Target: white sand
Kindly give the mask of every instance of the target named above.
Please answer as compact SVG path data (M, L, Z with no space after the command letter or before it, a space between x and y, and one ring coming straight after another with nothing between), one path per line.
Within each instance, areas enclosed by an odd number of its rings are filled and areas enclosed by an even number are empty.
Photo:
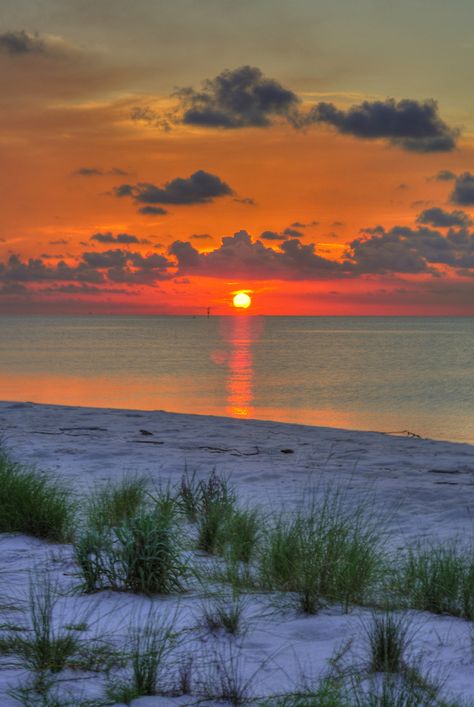
M97 409L0 402L0 430L4 444L14 458L58 474L70 487L72 496L87 493L94 485L129 474L143 475L155 483L178 482L185 468L205 477L214 468L221 474L229 475L242 500L260 506L290 509L300 506L309 490L326 482L337 482L356 500L368 499L384 520L392 547L402 547L419 537L441 538L473 536L474 484L474 446L362 432L268 422L154 412ZM314 617L303 617L290 608L284 610L270 607L265 597L252 598L246 610L248 629L244 636L234 641L240 656L242 673L249 678L256 671L251 688L257 696L296 689L302 673L313 679L326 671L328 659L343 640L354 636L356 653L361 640L361 623L371 612L358 608L345 615L338 607L329 608ZM448 693L474 699L474 657L471 645L471 627L467 621L418 612L413 614L413 624L417 629L411 650L434 675L442 672ZM23 536L0 536L0 598L24 596L29 574L34 567L46 566L65 589L78 586L70 547L55 546ZM146 615L151 601L140 597L106 592L91 596L69 596L61 600L65 623L76 621L88 610L91 635L104 630L118 642L125 633L131 616ZM223 651L229 642L196 629L202 598L190 593L179 599L153 600L170 611L178 605L177 625L191 629L185 647L194 651L198 673L205 671L217 646ZM98 698L103 688L102 678L74 674L60 689L74 695L73 704L79 704L79 697ZM26 678L20 669L10 667L11 659L2 659L0 678L0 705L19 704L6 695L8 689ZM196 698L156 698L139 699L134 705L196 704Z

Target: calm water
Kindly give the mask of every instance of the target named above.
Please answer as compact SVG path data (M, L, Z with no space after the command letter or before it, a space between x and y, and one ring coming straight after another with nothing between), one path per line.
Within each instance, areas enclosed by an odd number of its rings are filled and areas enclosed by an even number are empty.
M169 317L0 317L0 399L92 406L151 409L247 417L392 432L407 430L428 437L474 442L474 318L389 318L251 317L245 314L233 317L212 318Z

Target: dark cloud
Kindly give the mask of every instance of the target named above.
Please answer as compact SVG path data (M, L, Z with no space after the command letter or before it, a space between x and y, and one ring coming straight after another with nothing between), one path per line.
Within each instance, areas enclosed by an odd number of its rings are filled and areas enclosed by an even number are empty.
M87 177L94 176L103 176L104 172L101 170L97 168L91 167L81 167L72 174L75 176L83 176Z
M332 126L342 133L349 134L362 139L387 139L392 144L407 150L421 153L449 151L455 148L458 131L449 127L439 116L437 103L433 99L422 102L406 99L396 102L393 98L382 101L365 101L359 105L353 106L346 111L339 109L332 103L321 102L311 108L305 119L304 123L324 123Z
M117 186L113 189L115 196L120 197L132 196L133 194L134 189L133 185L129 184L124 184Z
M179 275L205 275L211 277L239 277L267 279L324 279L341 276L352 269L352 265L345 266L317 255L314 244L302 245L296 238L282 242L278 251L266 246L259 240L253 241L247 231L241 231L231 236L223 237L220 245L212 251L200 253L188 242L176 241L171 245L169 252L178 259Z
M213 79L204 81L201 90L197 91L190 87L178 90L174 94L179 100L180 121L185 124L198 126L223 128L264 127L270 125L275 117L282 116L290 120L300 101L294 92L285 88L275 80L265 77L259 68L248 66L243 66L233 70L226 70Z
M467 206L474 205L474 175L469 172L466 172L456 177L454 188L450 197L450 201L455 204Z
M99 168L93 167L82 167L73 172L73 176L82 176L86 177L103 176L129 176L128 172L122 169L118 168L113 168L109 170L104 170Z
M189 238L197 240L208 240L212 238L211 235L207 234L194 234Z
M455 180L456 178L456 174L450 170L440 170L437 174L432 177L428 178L429 181L448 181Z
M171 279L175 274L169 270L174 267L174 263L162 255L156 254L143 256L142 254L118 249L114 249L103 252L84 252L75 264L71 265L66 263L62 260L53 265L45 263L42 258L31 258L23 261L18 255L11 255L5 263L0 263L0 283L39 283L54 281L58 283L68 283L75 282L102 285L119 282L127 284L139 283L144 284L152 284L158 280Z
M11 31L0 33L0 51L13 55L21 55L35 53L44 53L46 50L46 43L36 34L30 34L22 30L20 31Z
M65 239L60 239L56 240L53 240L48 242L49 245L64 245L68 244L69 241Z
M127 295L127 296L136 294L136 292L132 290L123 288L103 287L92 286L85 284L78 285L74 284L69 284L65 285L59 285L40 289L42 294L53 294L92 295L115 294Z
M125 244L138 244L140 241L135 235L126 233L120 233L115 236L110 232L104 233L97 233L91 236L90 240L95 241L106 244L112 243Z
M229 185L217 176L200 169L187 178L176 178L159 187L151 183L140 182L135 185L123 184L115 187L115 193L117 197L130 196L139 207L139 212L146 215L162 215L167 212L155 204L188 205L209 203L219 197L234 194Z
M295 238L303 237L304 235L301 231L297 230L294 228L289 227L284 229L283 234L284 235L288 237Z
M138 209L138 212L144 215L154 216L159 215L166 215L168 212L164 209L160 207L149 206L145 206Z
M319 225L320 222L316 220L313 220L309 222L304 223L306 222L295 221L291 223L291 227L294 228L304 228L311 227Z
M449 212L437 207L427 209L420 213L417 218L418 223L431 225L437 227L447 228L456 226L463 227L471 225L472 221L467 213L460 210L456 210Z
M445 237L438 231L423 227L412 229L408 227L396 226L388 231L379 226L374 229L367 230L368 236L355 239L349 244L350 248L349 259L358 273L417 273L428 272L435 273L433 265L447 265L454 268L474 268L474 234L464 229L450 230Z
M279 232L277 232L269 230L265 230L260 234L260 238L263 240L277 241L281 241L286 239L286 236Z
M280 241L286 240L289 238L300 238L304 236L302 232L297 230L294 228L289 227L280 232L277 232L270 230L263 231L260 236L261 240Z

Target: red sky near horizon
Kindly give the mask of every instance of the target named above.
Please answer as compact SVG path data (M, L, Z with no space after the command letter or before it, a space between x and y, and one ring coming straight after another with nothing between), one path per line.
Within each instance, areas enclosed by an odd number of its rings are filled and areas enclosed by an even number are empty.
M329 0L241 3L178 0L174 3L123 0L101 3L100 11L78 0L65 11L56 0L22 1L5 12L0 31L1 136L0 313L160 313L179 314L232 313L232 295L241 289L252 294L251 312L256 314L375 315L474 315L474 102L467 77L474 46L467 30L474 18L470 2L455 0L449 10L438 0L414 6L407 0L381 14L372 0L357 2L358 16L349 23L346 11L356 3L344 0L335 9Z

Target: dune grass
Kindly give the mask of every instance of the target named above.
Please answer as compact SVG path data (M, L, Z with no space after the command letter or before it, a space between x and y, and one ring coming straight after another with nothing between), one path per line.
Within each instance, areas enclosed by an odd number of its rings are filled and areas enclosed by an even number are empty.
M172 507L159 506L150 510L141 509L137 514L106 531L98 531L94 528L86 528L76 541L74 546L76 559L85 591L90 592L106 589L146 594L168 594L182 591L188 568L182 557L179 531Z
M95 489L88 499L86 507L86 524L90 529L101 531L115 527L124 521L130 520L145 504L147 491L145 479L135 476L130 478L125 477L116 484L109 483L99 490Z
M67 625L62 621L58 607L60 596L57 587L46 574L37 574L30 577L26 605L26 620L24 625L20 626L5 625L0 631L0 654L12 656L18 665L30 671L34 676L34 688L40 692L45 692L53 676L68 668L73 669L94 670L104 669L107 665L116 663L119 659L114 648L105 641L99 641L83 637L81 625L73 626Z
M403 673L408 663L406 653L412 639L411 621L408 615L401 613L397 613L387 610L381 613L374 611L371 621L364 626L369 650L369 662L367 670L371 673Z
M63 485L51 476L13 461L4 450L0 449L0 532L10 532L23 533L53 542L63 543L71 540L74 520L74 505L70 500L70 494Z
M230 635L236 636L244 632L245 627L243 621L246 604L245 598L238 592L232 592L231 596L221 595L211 596L203 603L202 608L203 623L208 628L211 633L215 633L223 631Z
M175 616L167 620L153 608L149 612L144 627L131 625L128 636L129 648L127 653L129 673L126 678L110 679L107 688L107 697L115 702L119 702L128 704L139 697L153 696L170 692L171 686L169 680L168 659L177 642L174 626Z
M429 543L420 544L410 549L396 570L396 589L401 597L410 607L438 614L448 614L472 620L474 616L474 546L467 546L459 542L452 542L444 545Z
M340 602L346 610L354 603L366 601L378 578L382 560L380 534L377 527L363 507L347 510L340 493L329 490L306 510L297 513L289 517L279 516L266 532L259 560L259 573L262 586L267 589L296 593L300 607L305 613L314 614L320 608L321 600Z

